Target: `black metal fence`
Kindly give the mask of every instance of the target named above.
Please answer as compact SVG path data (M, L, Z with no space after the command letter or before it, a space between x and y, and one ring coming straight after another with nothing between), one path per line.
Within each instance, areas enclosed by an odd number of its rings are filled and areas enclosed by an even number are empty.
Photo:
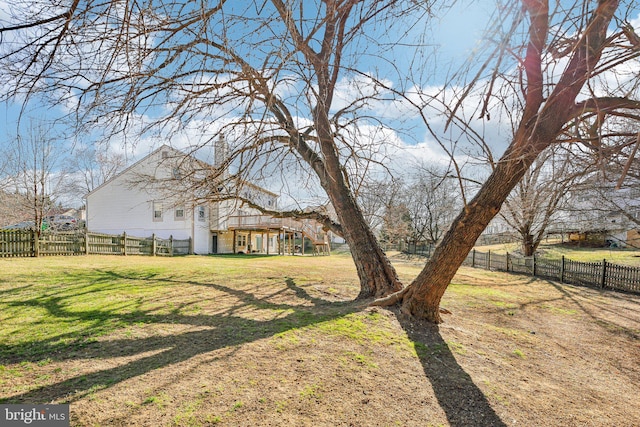
M472 250L463 264L471 267L510 272L555 280L565 283L580 285L595 288L622 291L640 294L640 268L614 264L604 260L597 262L581 262L568 259L563 256L559 259L550 259L534 257L524 257L511 254L497 254Z

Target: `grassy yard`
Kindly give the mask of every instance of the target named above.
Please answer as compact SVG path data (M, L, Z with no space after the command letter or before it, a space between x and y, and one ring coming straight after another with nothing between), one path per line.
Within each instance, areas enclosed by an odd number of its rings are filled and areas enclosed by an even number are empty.
M640 266L640 250L635 248L595 248L583 247L555 242L543 242L538 249L537 256L549 259L559 259L563 256L574 261L591 262L599 262L605 259L609 262L622 265L635 266ZM484 252L490 250L501 255L507 252L514 253L520 249L519 243L508 243L506 244L501 244L482 246L476 247L476 250Z
M370 308L354 299L358 291L355 267L347 254L328 257L196 256L170 258L95 256L0 260L0 403L70 403L73 426L340 426L495 426L518 425L572 426L640 426L637 398L640 393L640 297L591 290L482 270L461 269L442 302L452 313L439 328L402 317L396 311ZM421 267L400 257L393 260L402 279L408 282Z

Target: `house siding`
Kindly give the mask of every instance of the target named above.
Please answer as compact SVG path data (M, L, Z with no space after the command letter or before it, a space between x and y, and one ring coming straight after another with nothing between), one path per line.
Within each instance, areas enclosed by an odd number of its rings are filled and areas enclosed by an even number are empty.
M186 239L192 237L193 219L193 213L189 206L185 206L184 219L175 219L175 203L168 200L158 191L131 188L138 174L153 174L160 175L162 170L158 168L161 158L161 153L157 152L127 170L104 185L95 190L87 196L87 228L92 231L113 234L120 234L124 232L141 237L145 237L155 234L159 237L166 238ZM162 221L154 221L153 216L154 202L162 204Z
M175 177L171 165L163 161L163 151L172 149L166 146L159 149L87 195L87 229L93 232L112 234L121 234L125 232L130 235L140 237L149 237L154 234L159 238L192 239L192 249L195 254L224 253L232 253L234 249L233 232L228 230L229 217L239 215L257 215L259 210L245 208L241 209L240 203L233 199L201 206L194 206L188 199L183 201L167 198L159 188L154 189L151 185L136 185L136 182L143 181L145 176L154 176L157 180ZM277 195L249 184L244 196L257 198L275 208ZM154 211L161 205L162 215L161 221L154 218ZM176 207L184 209L182 218L176 218ZM217 235L217 251L213 247L213 234Z

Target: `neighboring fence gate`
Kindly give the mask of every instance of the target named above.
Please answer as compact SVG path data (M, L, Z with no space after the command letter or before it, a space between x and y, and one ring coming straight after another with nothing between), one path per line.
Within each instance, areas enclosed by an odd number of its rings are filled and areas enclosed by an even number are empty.
M121 235L114 235L86 232L42 232L39 237L34 230L6 230L0 232L0 257L28 257L62 255L104 254L111 255L135 255L164 256L183 255L192 253L192 243L191 239L178 240L171 237L167 239L161 239L154 235L147 238L128 236L125 232Z
M559 282L586 286L601 289L606 289L622 291L640 294L640 268L619 265L608 262L604 259L599 262L592 263L575 261L563 257L559 259L545 259L534 257L522 257L507 253L503 254L486 253L472 250L463 264L471 267L525 274L537 277L561 281Z

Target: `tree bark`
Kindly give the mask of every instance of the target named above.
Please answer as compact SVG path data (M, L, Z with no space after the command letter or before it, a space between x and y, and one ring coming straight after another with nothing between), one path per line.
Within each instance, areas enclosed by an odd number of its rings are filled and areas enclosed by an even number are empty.
M349 245L358 274L360 282L360 292L357 299L374 297L378 298L400 290L403 286L398 277L395 269L383 251L355 201L348 193L337 194L333 191L327 191L337 212L344 233L344 237Z
M439 303L451 280L480 235L494 216L498 213L502 204L512 189L522 177L539 152L531 151L525 155L520 155L521 151L512 149L507 151L486 183L478 193L456 218L420 274L414 280L404 295L401 309L403 313L437 323L441 322ZM521 141L516 146L526 145Z
M374 297L378 298L400 290L403 286L398 277L394 267L386 256L369 226L349 187L336 151L327 110L322 108L318 108L315 119L323 157L322 168L319 173L320 181L334 207L343 231L343 235L350 248L353 259L356 266L360 282L360 292L357 299Z
M402 312L415 317L423 318L435 323L441 323L439 304L444 293L456 272L489 222L499 211L502 204L536 158L543 150L556 140L564 125L576 112L576 98L598 63L606 42L607 28L619 4L618 0L601 0L593 12L582 36L577 43L566 69L546 101L542 93L543 84L540 66L548 23L548 7L546 2L533 0L523 2L531 18L530 39L524 63L527 80L526 104L520 124L509 147L497 164L493 172L477 194L456 218L424 268L408 289L398 292L398 301L402 301ZM395 299L391 296L387 300Z
M523 236L523 238L522 247L524 256L528 257L533 255L537 247L534 240L534 236L529 233L528 233Z

